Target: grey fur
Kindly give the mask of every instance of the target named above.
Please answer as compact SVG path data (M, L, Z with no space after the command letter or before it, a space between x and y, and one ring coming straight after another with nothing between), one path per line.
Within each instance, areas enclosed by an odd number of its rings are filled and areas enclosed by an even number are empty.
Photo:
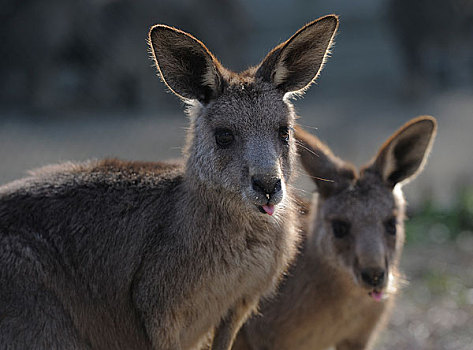
M280 127L293 127L295 117L292 105L285 97L292 91L264 75L257 77L257 72L276 72L287 65L272 51L261 65L239 74L224 69L201 43L189 35L170 27L159 25L150 30L150 42L162 78L171 89L188 103L191 125L188 134L183 164L148 163L111 160L70 163L40 169L29 176L0 188L0 347L12 349L190 349L209 339L215 329L214 350L229 349L237 330L256 306L261 296L272 292L295 253L298 236L290 184L296 149L291 130L288 141L282 139ZM336 16L328 16L306 26L302 40L318 40L317 48L305 45L283 50L303 63L306 57L318 56L319 67L311 68L312 76L318 73L338 24ZM218 127L233 131L234 141L227 149L217 146L215 133ZM292 86L305 87L312 82L296 71L284 75ZM272 193L260 193L252 181L256 178L275 187ZM273 217L259 212L263 205L276 207ZM280 186L273 185L275 180L280 180Z
M322 350L333 346L338 350L359 350L371 348L376 337L390 313L399 279L397 269L404 241L404 219L405 205L400 186L392 182L392 174L396 174L397 183L410 179L420 172L430 151L436 132L436 121L431 117L418 117L404 126L387 141L373 161L358 174L351 165L334 156L328 147L313 136L301 129L296 130L303 165L316 183L320 193L314 197L309 216L309 203L302 203L299 218L304 236L300 253L280 288L280 293L272 300L265 301L260 310L261 316L250 319L241 330L234 344L233 350ZM363 281L362 272L374 268L382 269L391 276L375 288ZM334 219L347 221L350 225L350 232L343 238L335 238L332 225ZM384 225L390 218L395 218L396 234L392 235ZM384 291L386 298L378 302L369 296L374 291Z

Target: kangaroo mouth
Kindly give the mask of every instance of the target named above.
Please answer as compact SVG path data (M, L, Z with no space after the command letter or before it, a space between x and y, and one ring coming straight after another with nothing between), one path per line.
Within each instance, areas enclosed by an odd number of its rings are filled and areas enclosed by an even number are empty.
M268 214L268 215L272 216L275 210L275 206L272 204L268 204L262 205L257 206L259 211L264 214Z
M368 294L371 298L378 302L382 301L385 297L384 291L379 289L378 289L374 288L376 289L371 290Z

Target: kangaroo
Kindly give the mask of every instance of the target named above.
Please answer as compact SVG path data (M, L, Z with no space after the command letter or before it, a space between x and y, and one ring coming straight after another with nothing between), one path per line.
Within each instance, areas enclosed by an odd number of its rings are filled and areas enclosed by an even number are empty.
M399 276L397 269L404 241L404 223L405 203L400 186L410 180L422 170L436 134L436 121L433 117L424 116L412 120L391 136L381 148L375 158L358 173L352 165L334 156L330 149L318 139L300 128L296 132L302 164L308 173L314 180L318 190L309 209L309 204L302 202L299 220L304 232L300 252L275 298L264 302L261 307L261 317L253 317L242 328L235 342L234 350L262 349L321 350L334 347L338 350L357 350L370 348L388 316L392 307Z
M333 14L307 24L288 40L273 49L259 65L239 74L226 70L202 43L189 34L165 25L152 26L149 33L149 44L160 76L169 89L187 103L190 125L182 164L128 162L113 159L51 166L32 172L28 177L0 187L0 347L14 349L144 349L175 350L195 348L214 334L212 349L229 349L239 328L256 306L260 297L272 292L295 254L299 235L295 222L296 216L291 187L293 168L297 153L293 132L295 113L288 97L306 90L321 70L338 26L338 18Z

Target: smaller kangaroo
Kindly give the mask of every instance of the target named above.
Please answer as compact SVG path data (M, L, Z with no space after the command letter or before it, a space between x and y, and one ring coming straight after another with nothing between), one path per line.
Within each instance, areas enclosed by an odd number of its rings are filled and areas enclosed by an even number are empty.
M352 165L334 156L330 149L315 137L297 127L296 133L302 164L317 186L319 195L315 194L309 216L307 213L308 204L304 203L299 218L305 232L300 254L281 286L277 297L264 303L261 307L261 317L253 317L241 330L234 345L233 350L261 349L322 350L333 346L338 350L350 350L367 349L372 345L376 335L389 315L394 302L393 297L398 282L397 269L404 241L404 225L405 203L401 189L401 185L414 177L422 170L436 134L436 122L433 117L423 116L410 121L389 138L372 161L358 173Z

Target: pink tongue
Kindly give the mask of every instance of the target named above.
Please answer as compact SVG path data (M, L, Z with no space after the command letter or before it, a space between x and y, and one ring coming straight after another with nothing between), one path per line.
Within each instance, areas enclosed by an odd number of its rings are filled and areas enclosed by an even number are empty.
M370 291L370 295L374 300L378 301L381 301L383 296L383 292L372 291L371 293Z
M274 205L270 204L266 204L268 205L263 205L262 207L265 212L269 215L271 216L274 212Z

